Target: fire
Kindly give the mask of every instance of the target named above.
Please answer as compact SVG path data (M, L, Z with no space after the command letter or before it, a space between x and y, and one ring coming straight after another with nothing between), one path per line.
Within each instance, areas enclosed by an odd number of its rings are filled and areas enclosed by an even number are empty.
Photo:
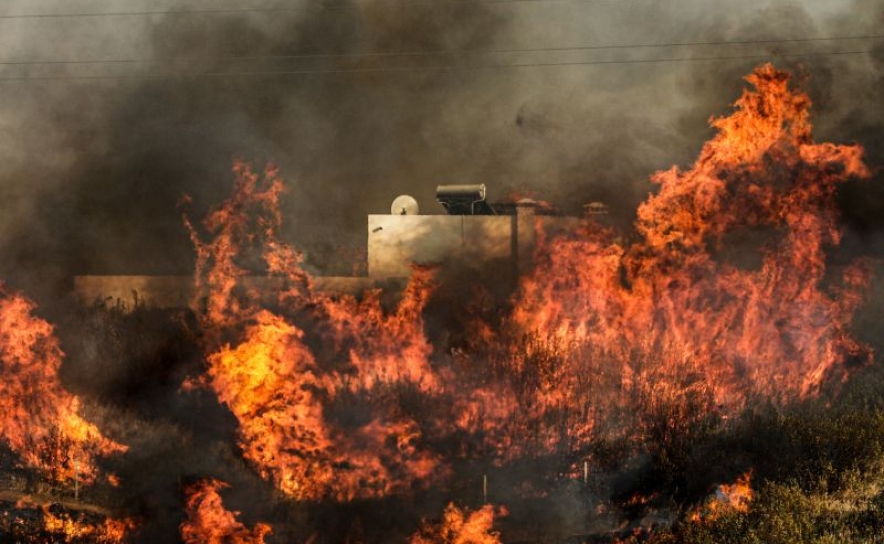
M198 281L208 298L202 317L205 326L219 338L239 337L237 344L222 343L208 357L209 369L204 381L232 411L240 423L240 444L247 459L283 492L297 499L314 500L331 497L341 500L387 495L444 473L434 455L418 447L422 436L418 423L384 400L388 390L398 384L430 393L439 383L428 363L432 348L424 338L421 313L432 287L429 272L417 270L394 313L383 311L378 293L370 293L361 300L350 297L331 298L312 292L309 277L300 267L301 255L275 238L281 218L278 201L282 187L274 169L267 169L262 179L245 164L235 166L238 178L234 196L209 217L204 226L214 237L204 244L191 225L192 237L198 248ZM238 263L249 259L255 240L248 226L259 225L258 257L279 287L279 299L269 304L240 280L247 274ZM343 428L328 421L329 404L366 400L367 418ZM324 348L320 359L309 345L300 322L311 327L314 343Z
M21 295L12 292L0 285L0 391L0 436L18 454L25 465L37 469L54 481L69 482L76 479L81 483L91 483L99 476L94 458L125 451L126 447L104 437L96 426L79 416L80 400L62 387L58 373L64 355L49 323L33 315L34 304Z
M204 479L185 489L186 499L187 519L180 525L181 539L186 544L263 544L265 536L272 532L271 527L263 523L257 523L253 529L249 529L236 519L239 513L227 511L224 506L219 491L228 485L215 479Z
M332 331L333 341L343 349L347 349L358 381L355 387L369 389L378 384L404 381L415 384L424 391L437 390L440 384L428 362L433 349L424 336L422 311L433 289L432 270L416 268L394 314L388 314L382 309L378 292L369 293L363 300L357 301L352 297L342 297L338 299L323 297L319 299L326 320Z
M754 495L751 485L751 471L740 476L733 484L720 484L714 494L703 506L690 513L690 520L696 522L714 520L725 512L747 513Z
M204 219L204 225L214 238L208 243L202 242L196 229L185 215L184 221L197 251L195 280L199 299L193 302L195 307L203 307L200 313L205 320L207 332L217 331L226 326L238 326L250 312L254 312L261 295L256 288L246 285L242 280L248 273L238 261L266 260L272 272L284 270L287 279L297 279L303 289L310 278L300 270L301 255L284 247L279 247L275 239L275 230L281 222L278 202L284 187L276 169L268 167L262 180L251 170L248 164L238 161L233 165L237 177L233 196ZM264 254L243 254L252 248L255 237L260 237L264 245Z
M51 540L55 542L75 542L86 541L98 544L121 544L127 541L127 533L135 527L135 523L129 519L118 520L108 518L103 523L95 524L76 519L68 515L57 515L45 510L43 520L45 531L55 535L62 535L63 540Z
M491 505L486 505L469 514L457 507L454 503L450 503L445 510L441 523L437 525L430 524L425 522L420 530L411 537L410 544L500 544L499 533L491 530L496 516L507 516L507 510L501 507L497 508Z
M205 330L208 370L198 383L213 390L239 421L239 446L255 470L291 498L306 500L371 498L426 487L449 476L451 458L489 457L499 464L525 456L563 454L573 465L599 436L653 442L685 434L693 418L731 415L757 397L778 402L814 395L826 379L845 376L850 364L868 362L871 351L850 336L848 329L871 275L862 261L827 271L825 251L841 242L834 197L838 183L868 176L860 147L813 143L809 118L810 99L789 87L789 75L765 64L746 78L755 89L745 90L731 115L710 121L718 131L689 169L673 168L652 176L660 190L639 207L635 242L627 243L588 219L580 231L540 242L533 272L523 277L500 329L478 322L479 337L466 353L438 353L424 332L423 310L436 289L432 270L416 268L397 305L384 305L380 293L332 297L315 292L300 253L278 240L284 186L275 167L256 174L246 163L236 162L234 195L208 216L201 230L186 220L197 254L198 315ZM265 290L251 275L264 274Z
M129 541L132 531L138 524L131 518L116 519L99 513L70 510L56 503L51 505L38 505L25 498L14 503L2 502L3 509L0 518L0 531L4 542L53 543L77 544L81 543L98 544L122 544Z
M301 342L302 332L275 315L266 312L256 315L258 322L246 332L246 340L235 348L224 349L210 356L209 382L221 401L229 406L240 422L241 442L246 458L256 463L262 474L276 483L284 492L303 498L320 497L334 479L328 452L333 445L329 430L325 424L319 395L328 392L329 386L320 381L316 364L310 352Z
M732 116L711 120L718 134L704 146L695 164L686 171L674 167L651 178L660 189L638 209L638 241L628 245L615 244L613 234L591 224L578 236L553 240L539 253L537 270L523 282L512 321L519 333L544 339L547 345L569 341L572 352L559 357L561 365L548 382L554 390L561 379L585 373L587 361L608 361L608 371L622 376L622 388L627 391L642 383L673 384L692 374L709 387L713 404L737 409L753 394L780 401L814 394L828 376L842 374L848 361L869 361L870 351L846 332L870 277L864 262L856 262L833 274L825 268L825 250L841 241L834 198L836 185L852 178L868 177L860 147L813 143L808 115L811 100L804 94L789 88L789 75L765 64L746 78L756 89L744 91ZM531 362L531 354L513 353L511 366L518 371ZM765 238L760 248L745 243L734 256L729 249L752 236Z

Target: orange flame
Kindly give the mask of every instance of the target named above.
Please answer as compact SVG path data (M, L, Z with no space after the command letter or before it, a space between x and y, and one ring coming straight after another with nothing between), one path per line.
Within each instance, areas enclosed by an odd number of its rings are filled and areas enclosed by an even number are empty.
M229 486L215 479L205 479L185 489L186 499L187 518L180 527L181 537L185 544L263 544L265 536L272 532L271 527L263 523L257 523L253 529L249 529L236 519L239 513L229 511L224 507L219 491Z
M826 276L824 247L840 243L834 195L836 185L852 177L868 177L860 147L812 143L808 97L789 88L789 75L765 64L746 78L757 89L745 91L731 116L711 121L720 132L704 147L695 165L687 172L674 168L652 177L661 189L639 207L637 227L641 240L625 248L613 242L611 233L589 225L580 237L552 240L540 254L537 270L523 282L512 320L519 331L545 339L565 341L612 362L609 371L622 375L626 391L635 383L666 382L686 374L672 370L690 367L713 388L715 404L731 407L742 405L748 395L757 394L780 400L814 394L828 375L841 372L847 360L869 361L870 351L846 333L870 274L864 263L854 262L833 279ZM735 241L760 233L766 237L762 247L748 247L735 256L726 253ZM560 372L567 376L582 374L584 361L566 354ZM527 357L516 352L512 363L517 370Z
M46 532L56 535L61 535L62 540L52 540L52 542L75 542L86 539L97 544L120 544L127 541L127 533L137 525L130 519L117 520L108 518L102 524L95 524L75 519L66 515L56 515L46 510L43 515L43 521Z
M237 161L235 194L206 219L207 243L188 222L197 251L197 282L206 301L196 304L207 334L209 369L203 381L237 417L243 454L266 479L292 498L349 500L406 491L448 476L449 470L431 444L456 437L448 455L485 455L500 461L527 455L582 451L601 433L619 433L633 439L678 432L694 418L738 410L756 396L781 401L815 394L826 378L846 374L847 362L868 362L871 351L847 333L871 274L863 261L833 271L826 271L826 247L840 243L834 194L839 182L868 176L860 147L817 144L811 139L808 96L789 88L789 75L765 64L747 78L756 89L744 91L732 116L711 120L718 132L690 169L659 172L652 179L661 188L638 209L637 242L619 243L613 233L589 221L578 233L547 240L541 236L534 272L523 278L501 331L485 325L470 354L436 355L424 333L422 312L434 289L432 271L417 268L396 309L385 309L379 292L333 298L314 292L298 252L277 240L283 184L272 166L261 175ZM268 274L277 295L272 301L245 278L252 273ZM416 393L432 415L407 410L406 393Z
M184 221L197 251L195 278L198 293L193 307L203 310L199 314L207 321L209 332L223 327L238 325L260 306L261 293L241 280L250 272L241 261L254 268L263 262L268 273L285 279L289 298L299 299L306 295L310 277L301 269L302 254L276 241L276 231L281 223L279 200L285 188L275 167L268 166L261 177L254 173L246 162L236 161L233 168L236 178L233 196L207 216L203 224L212 237L209 242L203 242L194 226L185 214Z
M507 510L502 507L496 508L490 504L468 514L451 503L446 507L441 524L435 525L424 522L422 529L413 535L410 540L410 544L500 544L499 533L491 530L496 516L507 516Z
M750 504L755 494L750 486L752 470L740 476L733 484L720 484L714 494L703 506L697 509L690 514L691 521L695 522L716 520L723 512L735 512L744 513L748 512Z
M343 500L384 495L420 482L429 483L433 474L441 474L434 456L416 447L422 437L418 424L385 402L374 403L371 413L357 427L344 430L328 422L327 405L343 396L383 390L399 383L427 392L439 385L428 361L432 348L423 336L422 310L432 287L430 271L417 269L395 312L383 311L378 293L368 293L361 301L351 297L332 298L312 292L309 277L300 267L301 255L277 239L281 185L274 168L257 177L248 166L238 162L234 169L238 177L234 196L209 216L205 226L214 238L203 244L192 225L191 232L198 249L198 281L209 298L202 316L205 326L218 337L242 337L234 347L224 343L208 357L210 368L204 381L232 411L240 423L240 446L262 475L291 497L310 500L332 497ZM275 313L263 308L267 303L257 291L244 288L245 269L238 264L258 254L267 273L279 282ZM303 329L295 323L306 316L329 355L319 360L305 341ZM249 226L259 226L258 235L249 234Z
M63 482L77 479L82 483L92 483L98 475L94 457L125 451L126 447L104 437L95 425L78 416L80 400L62 387L58 373L64 355L49 323L33 315L34 304L21 295L13 293L0 285L0 418L0 436L18 454L26 465L37 469L55 481Z

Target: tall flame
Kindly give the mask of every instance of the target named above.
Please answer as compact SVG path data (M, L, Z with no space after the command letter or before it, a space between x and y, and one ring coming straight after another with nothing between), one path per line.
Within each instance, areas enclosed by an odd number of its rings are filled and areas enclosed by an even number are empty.
M64 356L50 324L33 315L34 303L0 285L0 388L0 436L21 458L26 465L37 469L53 480L63 482L77 479L82 483L92 483L98 475L95 457L125 451L126 447L104 437L96 426L78 415L80 400L62 387L58 374Z
M588 347L614 364L611 370L623 376L626 389L639 378L671 379L671 370L689 366L712 385L717 405L738 406L754 393L781 400L814 394L828 375L841 371L848 360L869 361L870 352L846 332L870 275L862 261L847 266L835 277L826 276L825 249L840 242L834 198L836 186L848 179L868 177L860 147L813 143L807 95L789 89L789 75L764 64L746 78L756 90L745 90L731 116L711 120L718 134L704 146L696 163L687 171L671 168L652 177L661 189L638 208L638 241L625 247L614 242L610 233L590 225L581 236L552 241L541 253L536 271L524 281L512 320L522 332L549 340L566 339L575 345ZM726 254L734 242L760 232L766 238L761 248L745 248L736 257ZM565 374L578 375L585 361L565 357Z
M506 515L507 511L503 508L496 508L491 505L486 505L471 513L466 512L457 507L454 503L450 503L445 510L441 523L437 524L424 523L422 529L413 535L410 540L410 544L500 544L499 533L492 530L493 524L496 516Z
M417 267L396 308L386 309L378 292L332 298L314 291L300 254L277 239L283 183L274 167L259 175L238 161L234 195L206 218L207 242L188 221L197 252L198 309L206 334L209 368L201 383L213 390L239 421L239 443L245 456L262 475L290 497L309 500L377 497L428 485L450 473L442 458L486 456L500 462L535 454L565 453L572 464L602 432L635 439L676 433L694 417L741 409L756 396L780 402L815 394L827 378L845 374L850 364L869 361L871 351L848 335L849 326L871 274L862 260L833 271L826 269L826 249L841 242L834 197L838 183L868 176L860 147L813 143L807 96L789 88L789 75L765 64L746 78L755 88L744 92L731 116L711 120L718 132L689 170L675 168L653 175L659 191L639 207L635 242L625 243L589 220L578 232L540 242L533 271L523 278L500 330L479 322L480 335L468 353L436 354L424 333L423 310L435 288L432 271ZM262 291L248 275L263 273L275 289Z
M237 520L238 512L230 512L224 506L219 491L228 485L215 479L204 479L190 486L185 490L187 517L180 527L182 541L186 544L264 544L264 537L272 532L271 526L259 522L251 530Z
M381 496L420 482L429 483L437 463L435 456L417 447L422 434L416 422L383 400L384 391L397 384L428 391L438 383L427 361L432 350L423 335L422 310L432 287L428 271L417 271L394 313L383 310L378 292L357 300L352 297L331 298L311 291L309 276L300 268L301 255L275 238L281 219L278 200L283 188L274 168L259 176L243 163L235 164L237 180L234 196L210 215L204 225L213 238L204 244L193 226L189 226L198 251L198 282L207 297L202 315L204 325L217 339L236 338L235 346L219 340L208 358L210 368L204 381L232 411L240 423L240 443L246 458L255 464L261 474L289 496L312 501L326 497L341 499ZM368 400L365 420L344 426L329 423L328 405L357 397ZM257 289L249 289L241 278L247 275L245 261L260 262L278 287L279 300L267 302ZM307 344L303 324L309 325L323 351L320 359Z

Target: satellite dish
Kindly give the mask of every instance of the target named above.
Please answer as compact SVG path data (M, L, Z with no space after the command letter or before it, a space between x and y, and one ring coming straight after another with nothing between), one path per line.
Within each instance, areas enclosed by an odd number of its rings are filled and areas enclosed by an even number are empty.
M391 214L396 215L417 215L419 212L419 206L417 201L409 195L399 195L393 202L391 208Z

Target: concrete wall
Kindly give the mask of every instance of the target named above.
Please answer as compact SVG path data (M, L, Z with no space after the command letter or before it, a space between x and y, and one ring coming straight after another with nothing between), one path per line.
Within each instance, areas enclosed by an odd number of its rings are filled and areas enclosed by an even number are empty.
M78 300L87 305L102 301L114 306L122 306L130 309L138 305L145 305L149 307L186 307L194 295L193 276L113 276L78 276L74 278L74 293Z
M576 229L582 222L580 218L536 215L532 206L520 206L515 216L373 215L368 216L368 275L372 278L407 277L411 273L410 264L455 264L459 266L478 268L492 262L510 261L513 273L523 273L530 270L539 228L547 238L563 231Z
M467 265L474 263L478 266L490 260L510 259L513 254L513 216L469 216L423 215L402 216L392 215L369 215L368 220L368 275L373 278L406 277L411 274L410 264L442 264L453 261Z
M100 302L130 310L139 305L151 308L185 308L194 301L195 292L193 276L148 276L126 275L94 275L92 276L75 276L74 281L74 295L82 303L88 305ZM359 277L317 277L312 280L315 291L355 294L361 294L364 290L376 287L374 282L369 278ZM254 277L250 276L243 278L243 283L246 287L267 294L267 302L271 302L284 283L279 278Z
M467 281L491 281L511 285L519 274L529 271L536 242L541 230L546 237L563 230L575 229L582 221L577 218L535 215L533 206L518 206L516 215L488 216L412 215L369 215L367 229L368 277L314 277L314 286L318 291L358 294L367 289L389 285L388 280L411 276L411 264L439 265L444 269L466 271ZM192 276L79 276L74 279L75 296L86 305L98 300L129 308L140 305L163 308L189 306L195 294ZM280 286L279 281L271 278L247 277L244 284L267 294L270 301Z

